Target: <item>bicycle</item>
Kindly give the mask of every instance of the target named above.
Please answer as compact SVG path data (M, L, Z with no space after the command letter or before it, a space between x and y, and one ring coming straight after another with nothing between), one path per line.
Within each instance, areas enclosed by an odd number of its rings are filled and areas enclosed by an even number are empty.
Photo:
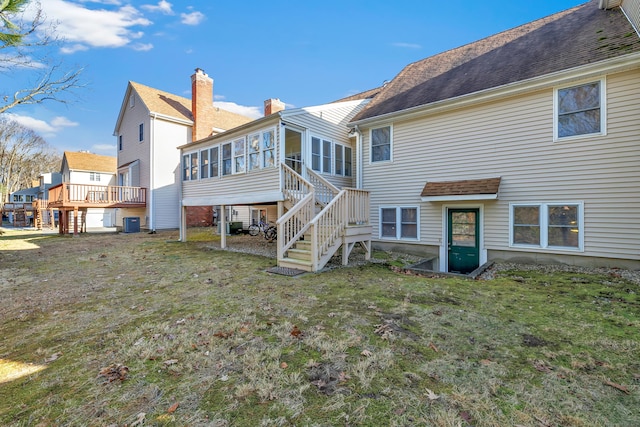
M252 236L257 236L260 232L264 233L265 240L272 241L277 238L277 227L269 224L261 220L258 224L254 223L249 226L249 234Z

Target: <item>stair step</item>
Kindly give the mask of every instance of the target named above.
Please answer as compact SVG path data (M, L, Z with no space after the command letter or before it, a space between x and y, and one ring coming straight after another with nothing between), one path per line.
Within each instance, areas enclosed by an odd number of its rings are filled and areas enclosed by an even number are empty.
M278 261L278 266L280 267L293 268L306 271L312 271L312 266L310 261L307 261L290 258L285 258Z
M310 250L298 248L296 247L297 248L292 248L287 251L288 255L289 258L298 259L300 260L311 261L311 252Z

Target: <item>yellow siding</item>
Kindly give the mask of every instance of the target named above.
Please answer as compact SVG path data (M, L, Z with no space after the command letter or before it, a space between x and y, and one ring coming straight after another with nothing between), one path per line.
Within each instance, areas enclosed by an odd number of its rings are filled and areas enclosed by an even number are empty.
M442 203L421 202L420 194L425 182L483 178L502 176L499 201L474 202L484 205L485 250L519 250L509 247L509 202L584 202L585 234L584 255L639 260L640 256L640 103L640 70L607 76L607 135L553 142L553 90L549 89L491 103L409 121L393 122L393 162L370 164L368 129L363 129L364 188L371 191L372 221L374 225L374 236L378 235L378 206L383 205L415 205L421 208L421 244L439 245L442 237ZM544 249L544 253L568 253Z

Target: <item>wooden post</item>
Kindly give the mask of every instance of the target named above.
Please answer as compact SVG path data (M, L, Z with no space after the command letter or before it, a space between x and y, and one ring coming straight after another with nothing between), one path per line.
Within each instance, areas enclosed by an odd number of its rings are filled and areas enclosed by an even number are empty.
M74 234L73 232L74 237L78 237L79 236L78 229L78 207L74 207Z

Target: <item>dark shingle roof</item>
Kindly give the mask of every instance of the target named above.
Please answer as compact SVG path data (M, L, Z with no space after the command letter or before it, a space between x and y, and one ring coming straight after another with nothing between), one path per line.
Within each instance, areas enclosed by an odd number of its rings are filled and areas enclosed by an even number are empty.
M501 180L501 177L482 179L470 180L466 180L439 182L427 182L421 194L421 197L450 196L471 195L497 194Z
M598 8L598 0L593 0L576 7L469 44L413 63L404 68L352 121L360 120L403 110L553 73L631 53L640 52L640 39L620 9L602 10Z

